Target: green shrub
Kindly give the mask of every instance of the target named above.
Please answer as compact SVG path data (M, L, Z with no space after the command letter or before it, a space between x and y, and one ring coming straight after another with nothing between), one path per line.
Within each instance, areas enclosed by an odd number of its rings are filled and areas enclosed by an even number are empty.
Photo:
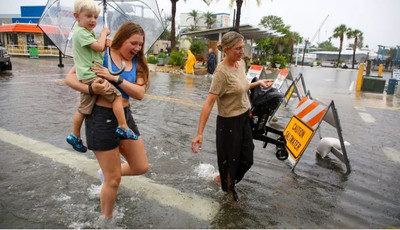
M176 51L172 51L168 62L168 65L178 66L183 67L185 64L185 62L183 58L184 57L184 53L182 52Z
M166 54L162 52L158 54L157 57L158 58L167 58L168 57L167 54Z
M157 64L158 62L158 58L152 55L147 58L147 62L151 64Z
M287 63L286 59L283 55L279 54L275 54L271 59L271 64L273 68L276 68L276 64L280 64L280 67L278 68L282 69L286 68Z
M203 53L204 50L206 49L207 45L204 41L196 39L192 39L194 40L191 42L190 48L189 48L194 55L198 54Z

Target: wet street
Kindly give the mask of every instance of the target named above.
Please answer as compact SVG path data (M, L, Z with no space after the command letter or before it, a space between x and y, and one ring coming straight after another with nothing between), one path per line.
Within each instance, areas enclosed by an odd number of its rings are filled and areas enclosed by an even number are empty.
M264 150L262 142L255 140L254 165L236 187L241 201L235 204L212 180L217 173L217 163L215 137L216 108L212 111L204 133L203 148L197 156L190 149L191 141L196 134L201 107L207 95L211 79L204 76L187 77L181 74L150 72L151 87L142 101L131 100L131 107L146 147L150 169L145 175L138 177L124 177L119 188L114 214L116 222L114 228L400 228L400 98L384 94L366 93L357 94L354 89L358 70L349 70L302 67L292 67L293 76L303 72L307 88L313 97L327 103L333 99L339 114L344 140L350 143L347 150L352 170L349 175L345 175L346 166L331 154L323 160L316 156L316 149L319 142L318 133L313 138L293 173L289 162L276 159L274 146L269 145ZM72 119L79 100L79 93L66 86L63 81L72 64L72 59L64 59L65 68L57 68L58 58L31 59L24 57L12 57L13 70L0 73L0 227L6 228L98 228L100 182L97 176L98 165L93 152L79 153L74 151L65 140L72 130ZM287 107L281 106L277 113L277 121L270 124L275 128L284 129L299 101L293 97ZM336 129L323 123L320 132L325 137L337 137ZM391 74L385 73L384 78L388 78Z

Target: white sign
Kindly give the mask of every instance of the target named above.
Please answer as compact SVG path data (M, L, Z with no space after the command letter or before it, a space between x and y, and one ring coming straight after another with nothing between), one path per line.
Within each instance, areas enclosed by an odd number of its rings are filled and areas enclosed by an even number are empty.
M251 65L247 74L247 78L250 83L252 83L254 78L260 79L263 74L265 74L265 70L263 66L261 65Z
M399 80L400 80L400 69L393 69L392 72L392 78Z

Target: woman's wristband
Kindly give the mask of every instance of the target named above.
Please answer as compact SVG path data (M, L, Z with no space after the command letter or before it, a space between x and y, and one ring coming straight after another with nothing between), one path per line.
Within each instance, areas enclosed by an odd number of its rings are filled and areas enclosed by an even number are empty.
M93 91L92 86L90 83L88 86L89 94L91 97L94 96L94 92Z
M117 81L116 84L119 85L123 82L124 78L121 76L119 76Z

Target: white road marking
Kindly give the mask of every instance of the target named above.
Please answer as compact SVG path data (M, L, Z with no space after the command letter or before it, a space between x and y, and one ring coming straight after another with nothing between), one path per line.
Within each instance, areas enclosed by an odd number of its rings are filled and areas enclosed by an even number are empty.
M355 106L354 108L357 110L360 116L364 122L369 123L375 123L375 118L370 115L370 114L365 111L367 111L365 107L361 107Z
M355 83L356 82L352 81L349 87L349 91L352 92L353 90L353 88Z
M388 158L392 161L394 161L398 163L400 163L400 151L396 150L396 149L388 147L383 147L383 149L382 149L387 158Z
M358 112L361 118L362 118L364 122L369 123L375 123L375 120L373 116L368 113L362 112Z
M210 221L215 217L220 208L219 203L209 199L193 194L185 193L174 188L159 184L143 176L138 176L134 177L123 177L120 184L129 190L139 191L144 198L157 201L160 205L173 208L187 213L198 219ZM48 143L38 141L25 136L14 133L1 128L0 129L0 140L7 143L11 144L31 152L51 159L57 162L67 165L93 177L97 178L98 162L88 158L80 154L57 147Z

